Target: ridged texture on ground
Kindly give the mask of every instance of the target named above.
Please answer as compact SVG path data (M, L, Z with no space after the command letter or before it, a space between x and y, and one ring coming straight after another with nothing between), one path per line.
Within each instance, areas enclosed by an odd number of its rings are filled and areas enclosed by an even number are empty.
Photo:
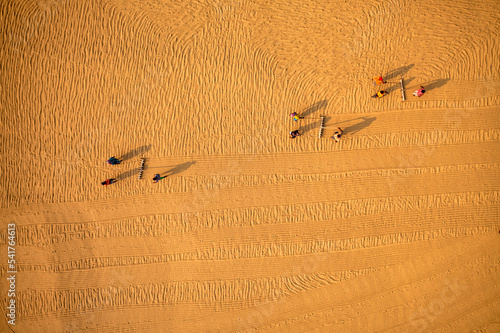
M17 325L0 322L0 331L45 332L498 332L500 307L500 34L500 5L498 1L330 1L166 0L150 1L92 0L88 1L16 0L0 2L0 147L0 249L7 254L7 224L16 223L16 275ZM0 268L1 306L6 309L8 273L5 259ZM381 74L389 83L374 87L370 78ZM341 126L345 134L338 144L329 138ZM118 167L105 164L112 155L125 159ZM320 116L326 116L323 138L317 139ZM146 158L142 181L137 179L141 156ZM369 98L380 88L389 91L383 99ZM287 132L298 128L303 135L291 141ZM411 95L422 84L427 90L419 99ZM106 188L99 183L110 177L120 181ZM402 102L399 79L404 78L406 101ZM296 123L288 115L293 111L306 117ZM152 183L155 173L168 174L168 178Z

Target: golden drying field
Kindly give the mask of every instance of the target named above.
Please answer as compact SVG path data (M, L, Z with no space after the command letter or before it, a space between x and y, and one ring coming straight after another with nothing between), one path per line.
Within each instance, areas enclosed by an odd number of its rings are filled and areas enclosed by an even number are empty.
M144 0L3 0L0 4L0 116L0 224L2 332L500 332L500 2L453 0L408 1L276 0ZM330 138L339 126L345 133L339 143ZM388 83L373 86L372 78L381 74ZM105 163L113 155L124 160L119 166ZM389 92L382 99L369 98L382 88ZM422 85L427 92L420 98L411 94ZM112 177L119 181L105 188L100 183ZM322 115L325 123L322 138L317 138ZM288 115L294 111L305 117L296 122ZM292 140L288 132L298 129L302 135ZM156 173L167 177L156 183L151 180ZM406 98L402 101L401 78ZM141 158L145 160L140 180Z

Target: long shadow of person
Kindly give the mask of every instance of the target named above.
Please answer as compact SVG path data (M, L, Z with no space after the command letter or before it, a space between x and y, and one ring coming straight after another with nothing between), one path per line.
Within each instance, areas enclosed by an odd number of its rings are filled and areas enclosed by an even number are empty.
M193 160L193 161L183 163L176 166L169 170L165 173L166 175L171 176L182 172L186 170L192 165L196 164L196 161Z
M448 78L446 79L437 79L430 82L424 85L426 91L428 91L439 88L446 84L450 79Z
M305 117L321 109L326 107L328 104L327 100L323 100L316 103L309 107L300 114L303 117Z
M321 121L315 121L306 125L301 125L299 129L299 133L302 135L306 133L315 128L319 128Z
M347 127L343 129L343 133L344 135L348 133L353 134L354 134L363 129L371 125L377 118L375 117L368 118L364 117L361 117L362 121L356 124ZM357 118L355 119L359 119L361 118Z
M193 161L183 163L175 166L169 170L160 174L161 179L180 173L188 169L191 165L196 164L196 161L193 160Z
M119 159L123 161L134 158L135 157L145 153L145 152L149 151L152 145L150 144L148 145L144 145L140 147L134 149L126 153L119 158Z
M321 120L318 120L311 123L301 126L300 125L299 132L302 135L314 129L319 129L320 123L321 125ZM326 128L326 125L329 121L332 118L329 116L325 116L324 121L324 125Z
M405 74L412 68L416 65L413 64L411 64L409 65L400 67L396 69L392 70L387 73L383 75L384 80L390 80L397 77L400 77Z
M388 92L386 93L390 93L394 91L400 90L400 84L399 82L385 90ZM403 84L406 91L406 86L412 81L416 78L414 77L410 77L412 78L404 79L403 80Z
M424 83L410 87L406 88L409 89L413 89L422 86L424 87L425 91L429 91L434 89L439 88L446 84L450 79L448 78L446 79L437 79Z
M302 134L304 134L310 131L310 130L317 129L319 130L319 127L321 123L321 120L316 120L318 121L315 121L306 125L302 126L299 128L299 132ZM325 116L324 121L324 127L328 127L327 125L331 119L331 117L329 116Z
M139 168L136 168L129 170L120 174L115 179L122 180L126 179L134 175L138 174L140 169Z

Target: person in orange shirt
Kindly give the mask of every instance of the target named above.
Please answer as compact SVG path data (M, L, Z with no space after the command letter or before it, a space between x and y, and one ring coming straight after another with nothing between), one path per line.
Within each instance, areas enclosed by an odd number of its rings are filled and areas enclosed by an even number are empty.
M374 95L370 97L374 98L382 98L387 92L384 90L378 92Z
M373 80L374 80L373 82L374 86L376 83L377 85L380 84L384 84L388 82L385 82L381 76L377 76L379 77L374 77Z

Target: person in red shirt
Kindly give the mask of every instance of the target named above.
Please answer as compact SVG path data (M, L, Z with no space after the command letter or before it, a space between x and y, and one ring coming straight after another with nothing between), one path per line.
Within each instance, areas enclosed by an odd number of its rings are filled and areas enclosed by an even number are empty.
M108 179L106 180L102 182L101 181L101 185L105 186L105 187L112 184L117 182L117 180L115 179Z

